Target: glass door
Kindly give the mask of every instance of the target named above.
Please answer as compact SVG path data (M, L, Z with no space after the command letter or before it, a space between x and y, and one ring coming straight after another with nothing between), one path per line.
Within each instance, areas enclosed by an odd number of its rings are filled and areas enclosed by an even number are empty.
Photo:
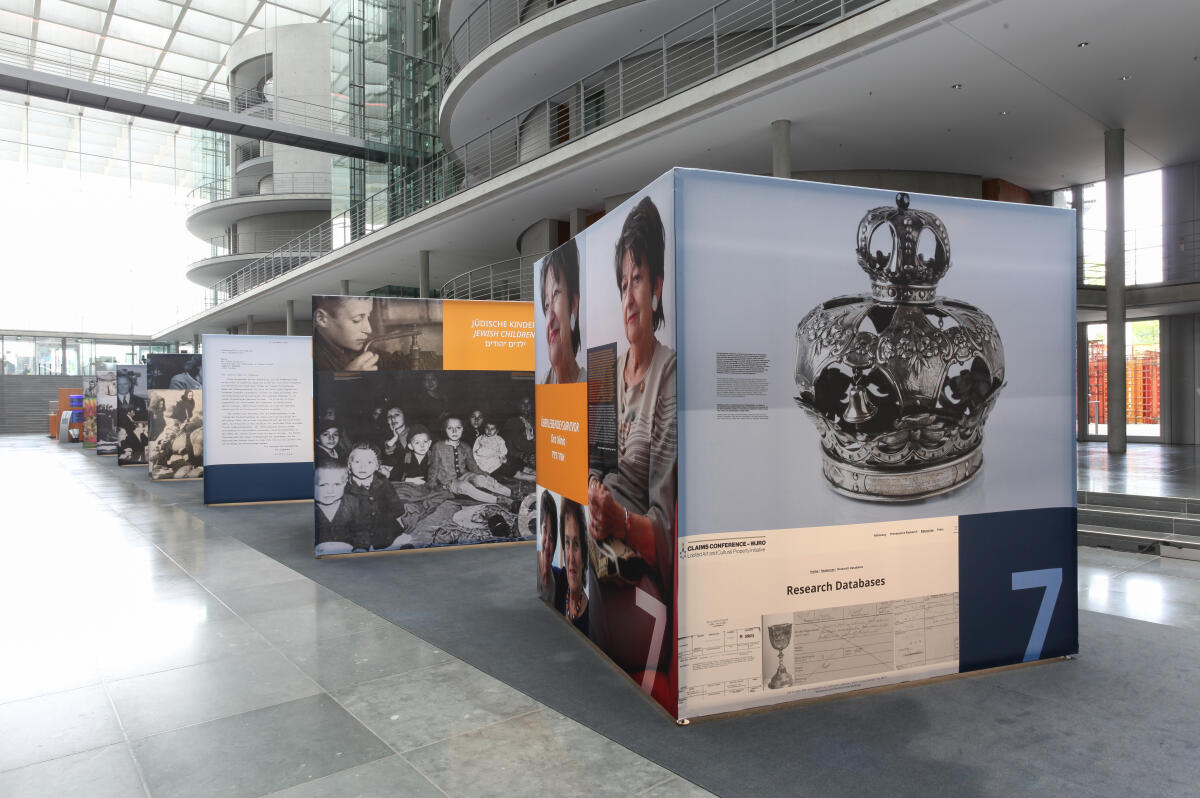
M1126 382L1126 435L1131 439L1162 441L1161 413L1161 355L1160 322L1157 318L1127 322L1125 334ZM1086 324L1086 365L1085 438L1097 440L1105 439L1108 433L1107 332L1105 323Z

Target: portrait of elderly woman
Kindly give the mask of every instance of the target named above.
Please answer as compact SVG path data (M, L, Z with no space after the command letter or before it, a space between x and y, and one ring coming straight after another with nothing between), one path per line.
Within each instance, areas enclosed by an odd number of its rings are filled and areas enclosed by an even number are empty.
M654 617L641 609L635 591L641 591L665 605L667 619L673 595L677 458L676 352L658 338L665 321L664 286L668 277L665 261L665 230L659 211L649 196L637 203L625 219L614 249L614 274L620 299L619 314L627 348L616 361L616 468L590 470L588 487L589 535L592 541L592 562L600 588L591 595L590 628L594 641L657 698L664 691L673 631L660 624L656 640Z
M577 360L581 344L581 310L579 248L573 238L550 253L543 261L540 274L541 286L541 307L545 322L545 331L549 368L540 381L543 384L566 384L586 381L586 371Z

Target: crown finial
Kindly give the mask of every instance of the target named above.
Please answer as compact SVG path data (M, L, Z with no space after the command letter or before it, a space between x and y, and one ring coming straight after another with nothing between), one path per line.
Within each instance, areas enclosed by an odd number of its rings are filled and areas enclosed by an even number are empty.
M948 232L939 218L932 212L910 209L911 199L908 193L900 192L895 195L895 206L879 206L865 213L859 225L856 250L859 264L871 279L873 296L886 302L923 303L933 300L938 282L951 265Z

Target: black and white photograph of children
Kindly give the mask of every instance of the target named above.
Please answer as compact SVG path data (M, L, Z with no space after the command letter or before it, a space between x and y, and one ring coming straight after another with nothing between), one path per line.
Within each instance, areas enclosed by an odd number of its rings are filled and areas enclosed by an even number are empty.
M148 355L146 368L148 387L149 417L147 458L152 479L195 479L203 477L203 450L201 370L202 358L200 354L172 353Z
M531 372L389 371L373 374L318 372L315 376L315 484L316 556L486 542L529 540L534 538L534 458Z
M149 430L148 459L151 479L197 479L203 476L202 390L150 389L149 394Z
M440 300L431 300L334 296L313 296L312 303L314 367L316 371L364 371L441 370L443 355L442 324L442 305Z
M119 465L145 465L147 461L147 446L149 439L148 395L146 385L146 365L124 365L116 368L117 414L117 452Z
M97 370L96 375L96 451L98 455L116 455L118 434L116 425L117 405L116 372L112 370Z

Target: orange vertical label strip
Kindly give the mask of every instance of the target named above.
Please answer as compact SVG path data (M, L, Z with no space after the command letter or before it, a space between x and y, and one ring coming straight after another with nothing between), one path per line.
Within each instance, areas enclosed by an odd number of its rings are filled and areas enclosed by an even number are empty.
M506 371L534 371L534 311L532 302L505 302L445 300L443 304L443 369L448 370Z
M587 383L560 385L536 385L535 390L537 419L536 442L537 480L541 486L583 504L587 503L588 463L587 403Z

